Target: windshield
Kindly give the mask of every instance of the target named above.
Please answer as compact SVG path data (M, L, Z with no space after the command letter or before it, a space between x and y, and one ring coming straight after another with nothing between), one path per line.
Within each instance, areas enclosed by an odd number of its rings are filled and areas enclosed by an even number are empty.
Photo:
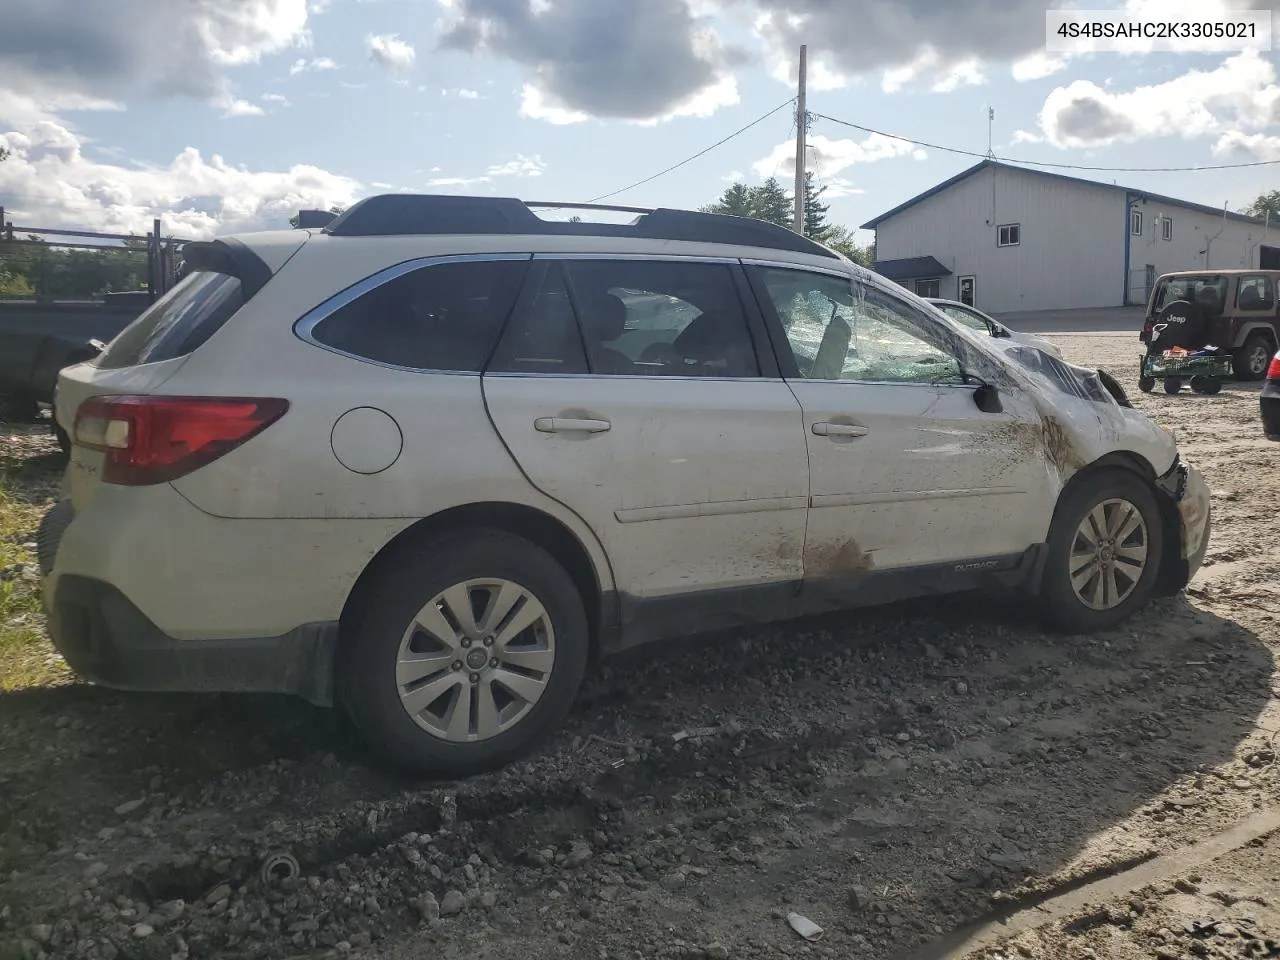
M1221 305L1225 303L1229 281L1226 276L1206 274L1164 278L1159 281L1152 302L1152 315L1157 314L1170 304L1179 301L1198 303L1207 306L1214 312L1221 312Z
M953 304L935 303L934 305L950 318L972 329L985 334L990 334L990 329L987 323L978 315L960 306Z

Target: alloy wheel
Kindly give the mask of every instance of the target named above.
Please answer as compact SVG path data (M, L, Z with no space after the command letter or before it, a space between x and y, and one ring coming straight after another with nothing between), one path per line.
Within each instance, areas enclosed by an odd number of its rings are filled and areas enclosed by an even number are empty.
M441 592L421 609L402 637L396 661L396 685L402 706L418 726L447 742L468 743L491 739L517 725L539 701L547 687L555 662L555 632L543 604L526 588L506 579L465 580Z
M1072 542L1068 569L1074 594L1088 608L1098 611L1111 610L1123 603L1136 589L1149 562L1149 538L1146 522L1137 506L1125 499L1115 498L1099 503L1085 515L1078 527Z

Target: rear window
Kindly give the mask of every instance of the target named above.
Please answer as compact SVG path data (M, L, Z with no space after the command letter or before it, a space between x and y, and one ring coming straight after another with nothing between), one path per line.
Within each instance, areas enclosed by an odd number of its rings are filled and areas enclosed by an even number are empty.
M1198 304L1212 313L1220 313L1225 303L1229 279L1221 275L1204 275L1202 276L1187 276L1163 279L1158 285L1153 300L1152 314L1157 314L1170 304L1179 301L1185 301Z
M189 275L153 304L112 340L96 363L101 368L114 369L167 360L189 354L201 345L244 305L240 281L235 277L220 272L198 271Z

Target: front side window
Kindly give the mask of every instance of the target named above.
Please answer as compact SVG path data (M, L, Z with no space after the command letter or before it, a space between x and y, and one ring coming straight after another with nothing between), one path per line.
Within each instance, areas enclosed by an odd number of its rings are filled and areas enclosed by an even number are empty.
M1131 220L1131 233L1135 236L1141 236L1143 232L1143 212L1136 210L1132 210L1130 214Z
M479 373L493 346L500 329L511 310L528 267L526 260L496 260L429 263L382 283L326 316L311 330L311 337L320 344L367 360L412 369Z
M166 360L189 354L202 344L244 305L241 283L236 277L213 271L194 271L153 304L115 337L95 362L102 369L115 369Z
M915 286L915 293L922 298L935 298L939 296L940 292L940 281L934 277L930 279L925 279L917 280Z
M967 327L983 334L990 334L991 330L986 321L973 312L953 304L937 304L938 308L949 317Z
M997 244L1001 247L1020 245L1020 224L1006 224L998 226L997 231Z
M1171 218L1166 217L1161 220L1162 239L1166 241L1171 241L1173 238L1173 223Z
M1275 297L1271 278L1264 275L1241 277L1238 283L1237 298L1237 308L1243 311L1269 311L1275 308Z
M851 278L768 267L760 271L761 281L780 319L801 376L813 380L844 380L873 383L962 383L964 378L958 360L947 350L936 326L914 308L874 287L862 285Z
M564 265L592 373L604 375L752 378L761 374L744 309L730 267L724 264L650 260L568 260Z

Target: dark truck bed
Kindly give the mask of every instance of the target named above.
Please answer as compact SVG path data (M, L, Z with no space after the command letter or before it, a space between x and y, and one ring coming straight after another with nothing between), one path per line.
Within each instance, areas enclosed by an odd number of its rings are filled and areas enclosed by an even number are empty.
M100 300L0 300L0 418L16 420L34 418L37 402L51 403L58 373L63 367L89 359L97 352L87 345L90 340L109 342L150 304L149 293L113 293Z

